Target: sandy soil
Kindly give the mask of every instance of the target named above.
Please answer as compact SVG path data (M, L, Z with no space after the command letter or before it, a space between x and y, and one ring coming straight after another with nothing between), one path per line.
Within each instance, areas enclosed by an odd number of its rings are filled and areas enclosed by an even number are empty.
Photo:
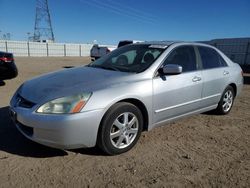
M23 137L16 129L12 123L8 115L8 105L10 98L19 85L24 81L40 74L51 71L61 69L65 66L79 66L89 61L89 58L16 58L16 62L19 69L19 76L15 79L7 81L5 86L0 86L0 187L114 187L226 187L250 187L250 84L250 75L246 76L248 84L244 85L243 93L236 101L234 107L229 115L225 116L219 116L208 114L196 115L144 133L135 148L124 154L117 156L106 156L97 149L82 149L67 151L58 150L46 147L32 142Z

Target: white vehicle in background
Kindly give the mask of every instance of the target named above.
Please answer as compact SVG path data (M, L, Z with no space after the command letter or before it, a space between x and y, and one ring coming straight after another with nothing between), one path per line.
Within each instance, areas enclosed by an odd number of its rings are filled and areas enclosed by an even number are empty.
M91 60L93 61L109 53L115 49L116 49L116 46L110 46L102 45L94 44L90 51Z
M90 51L91 60L93 61L96 60L101 57L109 53L117 48L124 46L129 44L133 44L143 42L145 41L133 40L122 40L121 42L120 40L117 47L116 46L112 46L102 45L94 44Z

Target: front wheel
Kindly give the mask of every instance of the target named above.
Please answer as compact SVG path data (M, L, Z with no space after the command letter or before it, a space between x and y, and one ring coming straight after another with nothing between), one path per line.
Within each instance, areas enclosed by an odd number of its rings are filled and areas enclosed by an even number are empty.
M98 135L98 145L106 154L113 155L123 153L131 149L137 142L141 134L142 130L143 122L143 118L141 112L135 105L126 102L118 103L111 107L105 115L100 126L101 126Z
M227 86L227 87L223 93L217 108L216 111L219 114L224 115L229 113L233 105L235 95L234 88L233 90L232 86Z

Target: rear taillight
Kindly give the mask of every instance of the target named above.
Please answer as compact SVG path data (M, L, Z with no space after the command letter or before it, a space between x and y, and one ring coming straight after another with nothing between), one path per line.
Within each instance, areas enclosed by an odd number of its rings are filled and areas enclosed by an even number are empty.
M13 60L13 58L4 57L0 57L0 60L6 62L12 62Z

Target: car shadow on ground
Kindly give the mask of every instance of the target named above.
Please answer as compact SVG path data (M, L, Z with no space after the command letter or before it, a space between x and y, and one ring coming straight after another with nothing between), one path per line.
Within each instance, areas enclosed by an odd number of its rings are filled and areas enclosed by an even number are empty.
M19 133L12 121L9 115L9 107L3 107L1 108L0 109L0 150L9 153L17 155L30 157L43 158L68 155L67 154L67 152L62 150L55 149L43 146L29 140Z
M83 154L83 155L102 156L106 156L108 155L103 152L97 147L92 147L94 148L84 148L76 149L68 150L75 153Z

